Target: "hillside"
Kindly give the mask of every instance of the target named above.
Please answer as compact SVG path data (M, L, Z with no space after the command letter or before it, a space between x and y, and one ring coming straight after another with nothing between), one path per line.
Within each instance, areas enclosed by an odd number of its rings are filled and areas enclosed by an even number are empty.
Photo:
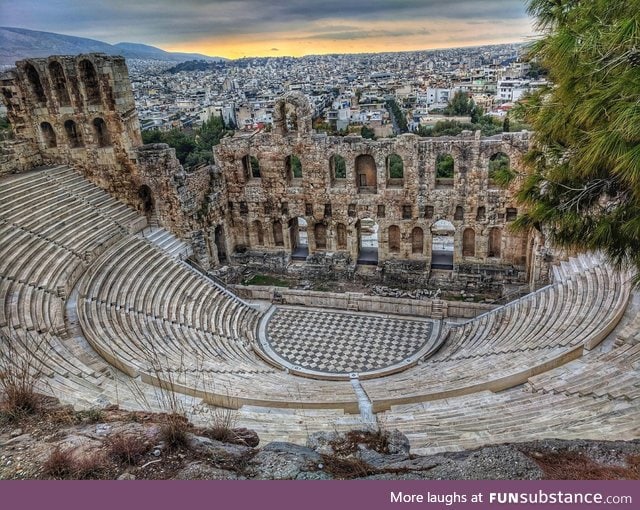
M220 57L212 57L200 54L174 53L168 52L152 46L141 44L124 42L113 45L97 40L60 34L9 27L0 27L0 65L12 65L18 60L33 57L44 57L55 54L74 54L96 52L100 52L112 55L121 55L129 59L152 59L173 62L177 63L196 59L214 62L224 60Z

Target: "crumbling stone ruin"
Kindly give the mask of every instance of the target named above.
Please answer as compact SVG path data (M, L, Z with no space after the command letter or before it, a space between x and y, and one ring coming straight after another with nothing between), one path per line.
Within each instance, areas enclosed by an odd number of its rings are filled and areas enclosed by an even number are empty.
M265 438L303 442L312 432L376 426L377 420L407 433L416 452L434 453L522 439L551 437L636 438L639 413L636 369L640 355L638 303L629 275L608 266L598 254L581 254L550 267L541 238L533 233L515 233L508 227L519 215L512 190L493 183L491 169L519 168L529 142L526 132L483 139L471 132L455 138L421 139L410 134L378 141L313 134L307 102L297 94L286 95L277 106L274 133L229 137L214 149L216 164L186 172L166 144L142 145L124 60L100 55L25 60L0 78L2 94L18 139L0 145L0 356L10 350L10 360L32 356L42 361L48 392L83 408L121 403L134 408L147 395L144 408L169 413L156 396L160 387L189 405L189 418L205 421L221 406ZM328 292L244 287L249 303L183 258L188 253L205 270L231 263L334 277L363 274L376 282L378 297L352 292ZM391 283L407 280L465 285L474 281L536 283L549 279L549 268L554 282L504 306L442 301L437 291L387 296Z
M355 136L334 137L313 133L310 104L301 93L288 93L275 105L273 132L227 137L214 150L216 164L186 173L166 144L143 145L124 58L91 54L72 57L20 60L15 69L2 76L2 95L18 140L4 145L2 159L2 173L22 172L41 165L68 163L81 170L87 178L192 245L196 261L205 269L232 263L284 271L295 260L298 273L336 277L351 276L366 264L378 267L369 277L392 284L398 282L426 283L431 278L456 285L476 281L525 284L545 281L549 276L539 237L511 231L510 223L519 216L512 189L495 185L489 175L490 164L498 158L517 170L529 143L528 133L509 133L487 139L470 132L457 137L421 139L413 134L374 141ZM440 175L437 166L448 159L450 173Z

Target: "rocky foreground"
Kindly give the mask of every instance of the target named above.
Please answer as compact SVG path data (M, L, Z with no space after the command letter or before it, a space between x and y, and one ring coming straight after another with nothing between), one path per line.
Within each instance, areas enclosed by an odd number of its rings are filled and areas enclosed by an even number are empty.
M398 431L354 431L344 434L329 432L311 434L305 446L277 441L261 446L255 432L245 429L234 429L228 413L208 429L196 429L180 416L123 411L116 408L79 412L51 401L42 412L16 420L4 418L0 423L0 479L333 479L640 479L640 441L622 442L548 440L486 447L477 450L428 456L411 455L408 439Z

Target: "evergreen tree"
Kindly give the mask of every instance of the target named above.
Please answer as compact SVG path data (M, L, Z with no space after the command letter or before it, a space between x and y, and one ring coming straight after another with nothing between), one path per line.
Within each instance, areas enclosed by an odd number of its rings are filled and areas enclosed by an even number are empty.
M519 197L529 210L516 221L521 228L538 227L557 245L571 248L602 250L617 267L640 267L640 0L590 0L531 0L527 9L537 20L537 27L545 35L532 46L530 52L548 72L554 86L540 91L528 98L524 108L525 118L534 128L534 147L526 157L529 171L521 186Z

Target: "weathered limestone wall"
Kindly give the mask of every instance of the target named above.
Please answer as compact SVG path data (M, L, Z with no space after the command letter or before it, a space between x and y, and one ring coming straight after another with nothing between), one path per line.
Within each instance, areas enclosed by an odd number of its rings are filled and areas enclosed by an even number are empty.
M3 99L17 139L29 147L29 152L40 155L30 161L31 167L38 165L69 164L79 169L93 182L129 203L133 203L136 198L129 179L135 168L133 148L141 144L140 127L124 58L95 54L75 56L56 56L18 61L15 69L3 75L1 81Z
M139 123L130 82L124 58L95 54L74 56L56 56L18 61L15 68L0 77L3 101L7 106L9 118L17 140L3 143L0 149L0 174L27 171L42 165L67 164L81 170L88 179L147 216L150 221L158 223L192 244L197 261L206 269L217 262L217 251L211 241L216 225L224 225L227 205L222 177L215 167L203 167L187 173L176 158L174 150L163 144L143 146Z
M513 189L502 189L491 184L488 175L489 160L497 153L507 154L511 166L518 169L529 142L528 133L511 133L484 139L473 133L427 140L411 135L373 141L356 136L338 138L315 134L311 128L311 108L302 94L289 92L276 106L274 132L227 138L214 150L216 164L187 173L176 159L174 150L161 144L142 146L139 124L124 58L95 54L22 60L0 78L0 88L17 139L0 146L0 174L26 171L44 164L69 164L81 170L87 178L192 244L197 261L204 269L235 262L283 272L286 268L315 276L350 277L358 271L362 277L391 283L410 282L420 284L436 281L441 288L461 284L481 287L493 284L539 282L548 278L548 259L541 236L510 232L509 225L518 216ZM432 268L434 240L444 233L435 225L440 219L449 222L453 249L452 272ZM377 270L363 271L357 260L363 256L362 240L373 224L378 231ZM454 158L453 179L436 179L437 156L447 154ZM297 253L305 262L290 269L292 253L302 246L305 229L309 252ZM397 155L402 162L401 175L391 175L391 155ZM257 158L259 168L254 168L249 157Z
M240 247L242 261L259 265L287 264L299 240L296 217L306 220L310 268L325 267L328 271L355 265L360 252L362 223L370 219L378 225L378 264L387 278L415 273L429 273L432 260L432 244L438 219L450 222L453 229L453 265L456 273L483 274L492 279L505 278L509 281L526 282L528 253L527 234L513 233L508 226L518 216L513 188L503 189L491 183L488 174L490 158L499 153L507 154L512 168L519 168L529 143L528 133L509 133L487 139L470 133L455 137L423 139L411 134L372 142L357 136L333 137L277 128L273 132L224 139L214 150L217 164L224 174L231 211L231 236L234 247ZM436 179L437 156L448 154L454 158L454 179ZM392 178L389 173L389 157L397 154L403 162L403 178ZM343 157L346 164L345 178L336 177L333 156ZM300 158L302 177L293 176L288 159L292 154ZM258 158L260 170L257 177L246 162L246 156ZM305 126L305 111L298 111L295 121Z
M4 175L26 172L37 166L41 166L43 163L41 155L38 149L31 144L23 140L7 140L0 142L0 177Z
M391 314L433 318L439 319L444 317L461 318L473 318L497 307L493 305L478 303L436 300L438 305L434 308L434 300L420 300L366 295L358 293L338 293L298 290L267 286L243 286L237 285L232 287L235 293L245 299L256 300L276 301L281 304L366 312Z

